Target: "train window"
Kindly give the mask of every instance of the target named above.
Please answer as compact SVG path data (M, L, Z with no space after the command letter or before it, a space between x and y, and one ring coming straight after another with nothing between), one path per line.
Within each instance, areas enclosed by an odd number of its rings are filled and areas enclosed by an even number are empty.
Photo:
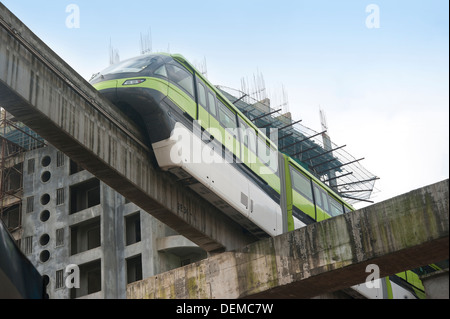
M269 168L269 171L265 171L265 173L269 174L274 173L278 173L278 164L277 153L271 149L269 145L267 145L266 139L263 137L259 137L258 140L257 152L259 160L267 167Z
M267 146L266 139L259 136L258 137L258 149L257 151L259 160L264 164L268 166L270 163L270 148L271 147Z
M157 69L154 73L156 75L161 76L166 78L168 77L167 75L167 71L165 65L163 65Z
M200 83L198 83L198 101L201 106L206 109L207 109L206 95L206 91L204 85Z
M245 121L238 117L239 121L239 129L241 144L242 142L245 147L242 148L241 158L244 162L251 163L255 163L256 159L256 134L255 130L248 125Z
M293 167L291 165L290 169L291 173L292 186L294 190L295 190L306 198L310 201L313 202L313 197L310 179L305 176L300 172Z
M324 206L324 210L329 213L330 211L329 203L328 198L328 197L327 193L322 190L321 189L322 201Z
M216 118L217 117L216 102L215 97L212 93L208 91L208 98L210 114L214 117Z
M253 129L241 119L239 119L239 124L241 131L241 137L242 141L247 148L251 151L256 154L256 133L254 129Z
M322 201L322 197L321 197L319 188L314 183L314 188L313 186L314 192L315 204L320 207L322 208L323 206Z
M219 121L222 125L224 128L233 129L237 128L236 117L234 113L227 107L221 102L219 100L218 104L219 116Z
M316 202L317 207L318 206L326 212L329 213L330 210L329 209L328 196L326 192L318 186L319 185L314 184L314 194Z
M147 68L149 65L157 61L156 56L143 56L145 57L132 58L111 66L99 73L102 75L115 74L121 73L136 72L140 72Z
M166 66L169 77L169 79L175 83L175 84L183 89L193 97L194 95L194 80L193 75L180 67L176 65L172 64L167 64Z
M329 196L330 208L330 214L333 216L337 216L343 214L343 205L331 196Z

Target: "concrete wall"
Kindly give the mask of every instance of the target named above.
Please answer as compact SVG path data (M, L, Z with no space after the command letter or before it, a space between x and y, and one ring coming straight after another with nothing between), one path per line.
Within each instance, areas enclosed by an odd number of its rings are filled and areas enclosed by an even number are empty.
M365 268L372 263L379 267L381 278L432 263L447 259L449 255L449 181L447 180L354 212L350 213L308 226L283 235L258 242L241 249L212 257L200 262L128 285L127 297L132 299L151 298L200 299L209 298L310 298L344 289L365 282L368 275Z

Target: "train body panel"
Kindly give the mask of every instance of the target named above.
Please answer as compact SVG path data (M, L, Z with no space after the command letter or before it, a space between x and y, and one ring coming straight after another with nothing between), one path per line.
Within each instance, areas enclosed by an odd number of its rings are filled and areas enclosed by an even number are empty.
M201 187L191 181L191 188L246 228L257 237L275 236L281 234L281 210L279 204L269 197L257 186L249 181L249 178L236 167L236 163L228 162L219 153L223 148L217 143L202 140L200 128L196 130L190 130L181 124L177 123L169 139L152 144L160 168L173 173L181 180L186 180L193 178L205 187ZM211 193L217 195L212 197Z

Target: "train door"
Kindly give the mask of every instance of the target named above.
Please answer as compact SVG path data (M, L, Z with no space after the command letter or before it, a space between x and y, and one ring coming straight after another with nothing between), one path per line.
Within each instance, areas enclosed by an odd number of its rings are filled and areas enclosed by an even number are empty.
M203 129L207 130L210 126L210 120L208 104L207 91L205 85L200 81L202 80L197 80L197 91L198 113L198 119L199 123Z
M189 72L180 66L174 64L168 63L166 66L169 82L168 97L184 112L192 119L195 119L197 115L197 106L195 101L194 78L193 74Z
M209 89L207 89L207 93L208 113L208 125L206 131L211 134L211 128L213 127L217 128L219 125L218 126L217 115L217 110L215 94Z
M222 157L222 133L220 124L218 120L217 102L215 94L210 88L206 87L206 99L208 107L208 114L205 114L202 118L208 122L207 126L202 125L205 129L203 138L204 142L208 144L212 151L216 153L220 161Z
M243 164L250 168L255 168L253 167L256 162L257 153L257 149L256 145L257 141L256 137L257 137L256 131L247 124L243 119L239 118L240 142L241 148L240 159Z
M237 119L236 113L229 108L224 103L217 99L217 107L218 129L220 132L222 144L225 148L225 160L230 163L234 161L236 157L240 157L238 130Z
M328 196L326 192L320 187L315 183L313 183L314 195L314 197L316 205L316 221L320 222L321 221L330 218L329 213L329 205Z
M215 95L212 91L208 90L207 98L208 102L209 110L209 126L207 130L210 135L215 147L221 150L222 145L223 141L222 138L223 134L221 126L219 122L217 103L217 100Z
M306 223L310 223L316 219L316 210L314 204L314 199L313 190L311 184L311 179L304 174L291 163L290 162L289 166L292 189L292 193L293 209L295 213L299 219Z

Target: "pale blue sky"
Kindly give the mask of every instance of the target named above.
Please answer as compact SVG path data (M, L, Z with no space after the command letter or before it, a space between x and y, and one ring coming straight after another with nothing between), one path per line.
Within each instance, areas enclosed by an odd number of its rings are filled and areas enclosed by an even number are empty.
M258 70L263 74L269 92L281 95L281 86L285 87L289 97L289 108L296 119L303 119L303 124L315 130L320 131L319 106L326 111L331 137L337 145L348 145L347 150L357 158L364 157L363 166L382 179L375 185L381 192L374 200L379 201L449 177L449 60L449 4L447 0L415 1L396 0L300 1L231 0L225 1L139 1L71 0L2 0L1 2L20 18L33 31L85 78L109 65L109 40L124 59L138 55L140 48L140 33L146 33L151 27L153 51L168 51L182 54L192 62L207 60L208 76L211 82L239 89L242 77L251 79ZM80 9L80 28L69 29L66 25L66 6L75 3ZM380 10L380 28L370 29L366 27L366 6L376 4Z

